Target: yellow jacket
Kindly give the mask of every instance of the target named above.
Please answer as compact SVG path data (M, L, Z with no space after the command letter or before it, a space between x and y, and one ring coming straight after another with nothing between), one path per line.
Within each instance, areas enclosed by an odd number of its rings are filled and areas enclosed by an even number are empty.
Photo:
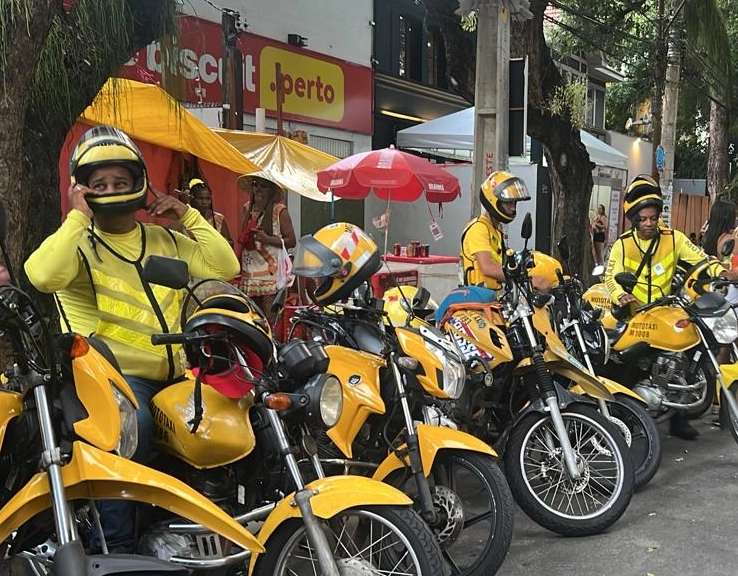
M502 264L504 245L502 233L489 218L485 213L468 224L462 234L461 241L461 262L463 273L463 284L468 286L483 285L491 289L498 289L502 286L497 279L485 276L479 266L475 254L479 252L489 252L494 263Z
M652 240L641 240L634 229L620 236L612 246L605 274L605 282L612 301L617 304L621 296L626 293L615 280L615 275L621 272L637 272L648 251L650 243L655 243L651 248L650 261L642 266L638 279L638 283L632 293L641 303L649 303L664 295L670 294L672 281L678 262L693 265L710 259L701 249L690 242L688 238L680 231L660 227L658 232ZM716 262L715 268L710 271L716 276L725 270Z
M191 206L180 221L197 240L153 224L139 224L133 231L123 234L109 234L91 227L91 221L79 211L72 210L57 232L47 238L25 263L25 269L31 283L42 292L57 292L62 316L62 330L69 330L88 335L94 333L111 347L124 373L158 381L169 381L183 374L184 364L179 346L151 346L150 335L159 332L177 331L181 300L180 292L162 286L144 285L140 273L147 257L153 255L174 257L187 261L192 276L230 280L238 274L240 265L228 242Z

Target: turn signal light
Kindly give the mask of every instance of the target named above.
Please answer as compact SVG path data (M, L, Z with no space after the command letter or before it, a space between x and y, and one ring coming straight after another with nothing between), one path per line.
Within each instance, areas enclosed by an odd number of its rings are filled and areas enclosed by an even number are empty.
M71 346L70 353L71 358L78 358L85 355L89 352L90 347L88 342L86 338L79 334L76 334L73 341Z
M265 404L267 408L279 411L289 409L292 403L291 399L288 395L281 393L271 393L266 399Z
M686 319L681 319L676 322L675 326L682 329L686 328L690 325L691 321L692 320Z

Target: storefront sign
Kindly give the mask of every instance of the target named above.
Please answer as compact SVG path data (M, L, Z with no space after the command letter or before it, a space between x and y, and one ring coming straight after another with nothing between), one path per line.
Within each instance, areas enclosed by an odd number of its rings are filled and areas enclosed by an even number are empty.
M373 72L371 68L349 63L249 33L242 33L236 46L243 56L243 107L245 112L252 113L258 107L265 108L271 116L276 116L277 102L276 64L280 64L282 77L283 113L284 120L295 120L367 134L372 134L372 92ZM182 97L186 102L207 106L222 106L222 29L217 23L184 15L180 20L181 30L179 44L173 52L171 67L175 77L184 79L185 91ZM163 60L161 44L153 43L139 51L123 68L121 76L147 82L160 82Z

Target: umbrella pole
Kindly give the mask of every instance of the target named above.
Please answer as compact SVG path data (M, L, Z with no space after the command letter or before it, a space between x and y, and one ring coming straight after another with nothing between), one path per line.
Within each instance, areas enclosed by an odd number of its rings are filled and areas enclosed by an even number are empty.
M335 196L333 191L331 188L331 193L330 214L330 219L331 223L335 223Z
M388 252L387 251L388 239L389 227L391 219L390 204L390 197L391 195L388 191L388 196L386 209L387 219L387 223L384 230L384 252L385 256Z

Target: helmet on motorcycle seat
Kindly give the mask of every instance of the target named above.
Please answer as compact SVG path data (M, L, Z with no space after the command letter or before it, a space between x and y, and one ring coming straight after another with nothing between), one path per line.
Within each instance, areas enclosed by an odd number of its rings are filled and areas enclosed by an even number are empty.
M74 182L87 186L91 175L97 169L109 166L120 166L127 169L131 174L134 182L131 190L96 196L89 195L85 199L93 212L124 212L135 211L145 206L148 187L147 173L143 157L139 149L129 136L115 127L100 125L87 130L77 143L70 157L70 175Z
M293 261L293 273L298 276L316 278L320 280L312 298L318 305L328 305L348 297L358 287L380 269L381 263L379 251L374 241L359 227L349 223L341 222L327 225L311 235L303 236L298 242Z
M512 222L515 217L515 211L509 213L501 206L500 202L514 202L530 200L531 196L524 182L512 173L504 171L496 171L489 175L480 187L480 200L482 205L488 213L499 221L506 224Z
M534 266L528 270L530 275L544 278L552 287L558 284L559 278L557 274L557 270L563 272L563 267L556 258L538 251L533 251L533 258Z
M663 208L663 199L661 190L659 184L650 176L645 174L641 174L634 177L627 189L624 198L623 207L626 217L634 223L641 209L651 206L656 207L660 214Z
M187 360L194 369L202 369L203 381L229 397L238 398L249 392L264 370L273 360L275 350L268 321L258 307L247 296L232 294L218 294L205 299L199 309L189 317L184 326L184 333L210 334L215 336L212 340L186 343L184 347Z

